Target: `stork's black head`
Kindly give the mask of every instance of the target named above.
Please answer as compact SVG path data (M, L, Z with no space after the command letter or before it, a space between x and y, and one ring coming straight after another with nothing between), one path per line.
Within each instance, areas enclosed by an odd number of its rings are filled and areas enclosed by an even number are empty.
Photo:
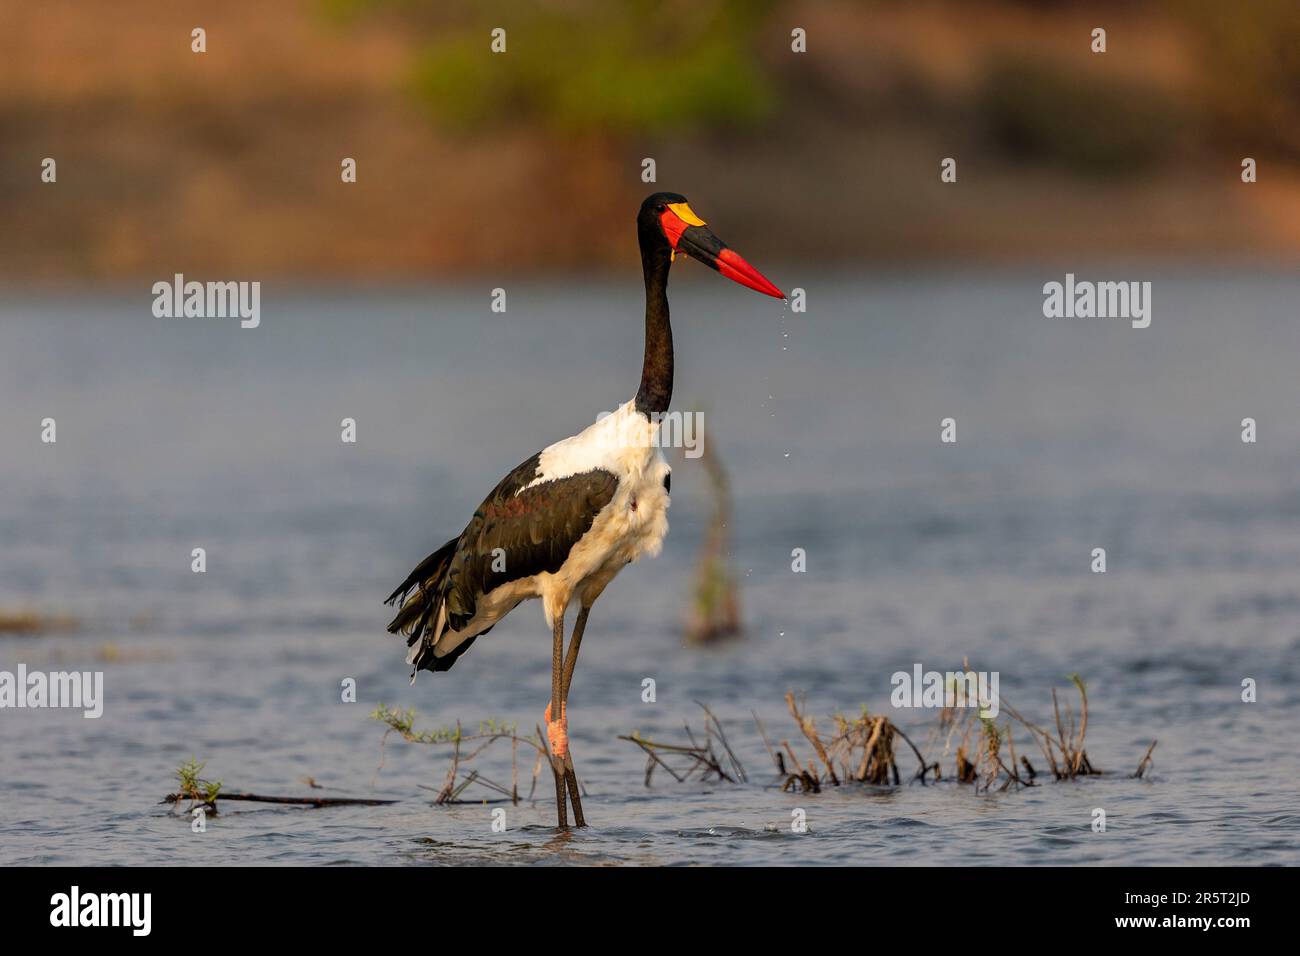
M661 192L649 195L643 203L637 218L639 236L643 255L668 253L671 262L680 251L688 254L736 282L773 297L784 298L784 293L712 233L704 221L692 211L685 197L677 193Z

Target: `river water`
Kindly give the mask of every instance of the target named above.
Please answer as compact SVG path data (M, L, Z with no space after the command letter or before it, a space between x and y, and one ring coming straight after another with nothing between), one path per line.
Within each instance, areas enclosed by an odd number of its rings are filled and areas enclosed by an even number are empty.
M671 289L678 353L676 407L704 414L704 447L730 471L735 510L730 549L747 630L744 640L705 650L683 643L694 564L712 505L702 462L674 450L672 528L662 556L627 568L595 607L573 687L570 733L591 828L557 836L549 778L494 831L493 804L431 805L451 750L388 738L369 714L379 703L416 709L418 729L498 720L532 731L549 697L549 636L538 604L523 605L446 674L423 674L413 687L381 601L418 560L461 528L482 496L514 464L632 396L640 373L638 282L509 284L507 312L489 310L491 285L321 288L265 282L258 329L224 319L155 319L148 287L7 293L0 311L0 609L77 618L77 630L0 637L0 669L103 671L104 716L92 721L74 710L0 710L0 862L106 864L966 864L1297 863L1300 683L1300 379L1300 280L1280 273L1148 270L1153 286L1153 323L1042 317L1044 271L803 276L775 268L774 279L808 289L806 314L693 270ZM1000 695L1033 720L1051 722L1051 689L1078 672L1089 688L1088 756L1106 775L989 795L954 782L906 783L914 760L900 752L904 785L783 794L751 715L804 752L782 699L793 688L825 728L834 710L885 712L920 742L935 712L889 708L894 671L951 670L963 661L1000 675ZM643 781L644 755L619 734L679 742L701 724L698 700L717 712L748 775L748 783ZM394 798L391 806L302 809L227 802L202 834L160 802L192 754L230 791ZM475 764L490 780L510 779L509 750L502 744ZM1144 780L1130 777L1153 738L1155 766ZM341 419L357 420L357 443L340 441ZM940 420L952 417L958 441L940 443ZM57 421L57 443L39 441L44 418ZM207 572L191 572L192 548L206 549ZM1240 441L1245 417L1257 420L1258 442ZM1093 548L1106 548L1106 573L1092 573ZM1257 701L1241 701L1244 679L1256 681Z

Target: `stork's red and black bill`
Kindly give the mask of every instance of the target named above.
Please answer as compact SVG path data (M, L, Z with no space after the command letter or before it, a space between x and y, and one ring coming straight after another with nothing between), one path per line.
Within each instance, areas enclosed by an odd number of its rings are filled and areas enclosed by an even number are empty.
M714 235L702 219L695 215L686 202L668 204L661 216L661 223L674 252L683 252L695 258L736 282L770 296L784 299L784 293L743 258Z

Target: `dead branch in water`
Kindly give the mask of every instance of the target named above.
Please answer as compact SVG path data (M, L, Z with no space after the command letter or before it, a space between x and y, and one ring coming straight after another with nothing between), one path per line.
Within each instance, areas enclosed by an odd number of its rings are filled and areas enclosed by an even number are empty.
M980 717L977 711L964 707L948 706L941 711L937 726L931 730L926 746L930 747L941 736L945 740L943 754L949 753L954 737L958 740L954 755L956 782L972 784L977 792L1004 791L1013 787L1035 786L1033 769L1024 758L1020 758L1026 770L1026 776L1021 776L1010 722L1000 729L993 719ZM939 763L937 759L933 764L937 780ZM1007 760L1003 759L1005 745Z
M713 450L703 455L703 463L710 479L715 508L698 558L692 610L686 631L687 642L705 644L740 636L742 631L738 597L728 558L728 531L731 520L731 501L729 481L717 453Z
M263 795L244 792L228 792L223 790L221 781L210 781L199 776L206 764L192 758L178 768L179 789L176 793L167 794L161 802L175 805L186 800L191 801L191 806L202 804L209 815L217 815L217 799L279 804L308 806L317 808L334 806L357 805L371 806L393 804L396 800L365 798L312 797L290 797Z
M688 723L684 727L688 744L670 744L644 738L636 731L618 738L636 744L647 754L645 785L650 786L655 767L661 767L679 783L689 779L692 774L698 774L697 780L705 780L714 777L721 781L744 782L748 779L745 770L731 748L720 721L706 705L697 702L704 712L704 742L698 742ZM677 763L676 767L669 763L670 757Z
M381 760L376 772L383 767L383 751L388 735L395 732L408 742L429 745L452 745L451 765L443 785L435 790L435 804L480 803L499 802L491 800L463 800L462 796L471 785L477 785L499 794L516 806L520 801L518 782L518 745L522 742L537 751L528 799L532 798L543 762L548 756L544 735L538 727L535 737L518 735L516 725L500 724L492 720L480 722L478 733L466 734L458 720L454 728L444 728L427 731L416 731L414 727L416 712L408 707L405 711L381 705L369 716L387 726L381 742ZM476 768L469 768L464 777L460 776L462 769L498 742L505 740L511 741L511 785L507 787L489 779Z
M809 760L806 767L799 762L788 742L782 742L797 772L789 773L779 752L773 754L778 772L784 779L782 790L798 789L819 793L823 782L835 787L850 781L880 785L887 784L898 785L901 781L895 753L896 738L903 740L916 756L918 767L911 779L925 783L926 775L932 772L939 779L939 763L927 763L921 752L907 735L885 716L871 714L863 707L858 717L851 718L839 713L832 716L835 727L833 736L823 739L813 719L805 714L803 702L788 691L785 701L793 719L813 749L817 760ZM759 723L760 733L767 736Z
M895 753L898 739L906 743L916 757L917 769L911 780L942 780L941 759L951 754L954 761L953 780L972 785L977 793L1037 786L1038 772L1027 755L1018 754L1013 729L1016 722L1025 728L1040 749L1053 778L1064 781L1104 773L1092 764L1084 747L1089 721L1087 687L1077 674L1069 677L1079 694L1077 722L1073 706L1052 690L1054 725L1050 730L1029 720L1002 698L1000 705L1011 718L1000 725L977 706L964 703L951 684L945 689L945 703L921 748L886 716L870 714L864 706L858 717L832 714L833 731L824 733L792 691L784 695L787 708L809 750L801 755L789 739L772 740L757 713L751 712L761 740L773 762L783 790L818 793L826 786L839 786L851 782L897 786L902 781ZM700 778L731 780L711 746L697 743L687 727L689 745L662 744L633 735L618 738L638 744L647 754L646 785L658 765L680 782L699 772ZM1154 740L1133 777L1141 778L1151 765ZM665 758L679 755L690 761L686 766L671 766ZM963 674L971 675L968 662L963 661ZM707 717L716 726L716 718L705 708ZM941 753L931 757L932 749L941 745Z
M1157 744L1157 740L1153 740L1133 776L1135 778L1139 779L1143 778L1144 774L1153 764L1152 758L1152 754Z
M392 804L398 801L390 799L305 797L286 797L237 792L224 792L219 794L220 800L227 800L321 807L352 805L376 806ZM217 795L209 799L206 794L189 794L177 792L165 796L161 803L174 803L188 799L196 803L204 803L210 806L216 805Z
M1067 701L1064 718L1056 689L1052 693L1055 733L1029 721L1004 699L1000 705L1014 719L1027 729L1038 744L1054 777L1059 780L1104 773L1092 765L1084 748L1089 712L1086 685L1077 673L1068 678L1080 694L1080 718L1076 734L1073 711Z
M1038 772L1026 755L1018 755L1012 726L1018 722L1038 745L1053 779L1066 780L1103 773L1092 765L1084 746L1090 717L1086 685L1077 674L1069 678L1079 693L1077 722L1072 704L1052 690L1054 725L1049 729L1027 719L1004 699L999 702L1011 718L1001 725L955 691L962 683L950 674L938 718L921 748L888 717L862 709L857 716L833 713L830 730L823 730L792 691L785 694L785 703L800 736L774 742L756 713L754 721L784 790L815 793L850 783L899 786L902 778L895 753L901 739L913 753L918 767L910 779L942 781L942 758L953 755L953 779L983 793L1038 785ZM413 710L380 707L371 716L387 726L381 745L393 731L409 742L451 747L451 765L440 787L423 787L435 793L436 804L520 802L518 755L520 742L532 747L536 754L527 801L532 799L548 754L546 738L539 726L534 736L519 736L514 727L484 721L476 734L466 733L461 724L434 731L415 731ZM635 732L617 738L637 745L646 754L645 783L649 787L658 768L677 781L747 782L746 771L732 748L720 721L707 705L697 702L704 716L702 733L684 723L684 742L654 741ZM511 777L509 787L488 778L472 762L499 741L510 740ZM269 798L269 802L293 802L317 806L386 801L352 801L323 798ZM467 800L463 797L473 785L490 791L496 799ZM1141 778L1152 763L1153 742L1134 776ZM182 795L206 800L206 792L182 789ZM968 662L963 661L963 675L973 677ZM230 795L234 798L258 799L251 795ZM807 747L801 755L795 745Z

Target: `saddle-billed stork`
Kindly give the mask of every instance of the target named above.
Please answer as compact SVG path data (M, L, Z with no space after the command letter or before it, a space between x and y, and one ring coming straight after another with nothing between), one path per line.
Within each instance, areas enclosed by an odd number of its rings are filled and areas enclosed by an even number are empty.
M402 605L387 630L407 636L413 683L419 670L447 671L469 647L522 601L540 597L553 640L551 697L546 713L550 760L555 780L559 828L567 829L566 786L577 826L585 826L575 770L567 739L567 701L578 652L592 604L622 567L644 555L657 555L666 533L671 471L654 440L673 390L674 354L666 291L670 267L679 253L688 254L742 285L780 299L785 294L709 231L682 195L663 192L651 195L641 205L637 226L646 293L645 340L642 377L635 398L574 436L548 446L511 471L486 497L462 532L421 562L385 603ZM579 608L568 650L564 653L564 615L575 598Z

